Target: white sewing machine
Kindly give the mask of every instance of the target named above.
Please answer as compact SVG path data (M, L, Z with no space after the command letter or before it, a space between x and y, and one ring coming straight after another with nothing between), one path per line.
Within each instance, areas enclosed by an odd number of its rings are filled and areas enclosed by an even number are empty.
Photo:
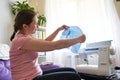
M76 66L76 70L81 73L92 74L102 76L109 76L114 73L114 66L113 66L111 61L110 58L110 57L113 53L110 47L111 47L111 40L107 41L104 41L92 43L87 44L85 49L81 49L80 52L79 57L80 55L80 61L78 62L82 62L77 65Z

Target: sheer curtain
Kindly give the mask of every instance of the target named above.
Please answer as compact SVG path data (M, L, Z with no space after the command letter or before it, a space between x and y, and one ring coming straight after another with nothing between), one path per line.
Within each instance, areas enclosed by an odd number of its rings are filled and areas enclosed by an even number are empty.
M52 32L58 27L64 24L69 25L76 25L78 21L79 20L76 20L78 16L76 15L78 15L77 12L78 14L77 2L73 0L46 0L46 9L47 23L47 35L48 35Z
M117 13L114 3L113 2L115 1L111 0L110 1L108 0L109 1L106 0L104 5L107 5L106 9L105 7L106 11L107 19L108 20L110 25L112 28L113 33L112 31L113 37L113 45L115 52L115 57L114 55L115 59L115 62L116 66L120 66L120 61L119 63L120 59L120 35L119 37L120 31L119 32L120 28L120 20Z
M119 55L120 49L120 37L117 35L120 33L118 27L119 29L120 24L116 11L113 1L114 0L46 0L46 7L47 25L47 35L48 35L53 32L56 28L64 24L71 26L71 25L75 25L80 27L86 35L87 38L86 43L99 41L108 40L113 40L114 46L116 52L116 56L115 56L117 61L119 61L120 57L119 59L120 53ZM60 50L56 53L55 51L49 52L55 54L47 54L49 55L49 59L47 60L50 60L50 55L52 57L51 59L54 61L53 56L55 56L54 58L59 59L58 63L61 59L56 56L54 55L60 55L62 58L62 55L58 53L62 53L65 52ZM59 39L60 34L59 34L56 39ZM85 43L81 45L83 46L81 47L85 47ZM118 63L116 62L117 65L119 65L120 63Z

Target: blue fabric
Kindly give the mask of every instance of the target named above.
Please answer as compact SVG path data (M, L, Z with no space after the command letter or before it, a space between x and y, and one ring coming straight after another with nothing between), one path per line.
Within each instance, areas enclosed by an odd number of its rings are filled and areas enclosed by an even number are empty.
M83 33L81 29L77 26L69 26L69 28L63 31L61 36L60 39L70 39L78 37L82 35ZM68 48L74 53L78 53L79 49L80 49L81 43L78 43Z

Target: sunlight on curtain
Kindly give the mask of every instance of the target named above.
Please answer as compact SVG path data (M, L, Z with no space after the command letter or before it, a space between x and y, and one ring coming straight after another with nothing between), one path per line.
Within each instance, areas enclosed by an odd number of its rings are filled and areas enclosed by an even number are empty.
M108 40L114 40L114 43L118 44L119 41L117 40L118 38L118 33L114 33L118 31L118 29L117 29L119 21L115 19L119 19L118 18L114 5L113 0L46 0L46 7L47 25L47 35L48 35L53 32L56 28L64 24L71 26L71 25L75 25L80 27L86 35L87 38L86 43L99 41ZM85 47L85 43L84 43L82 47ZM56 39L59 39L59 34ZM118 45L116 49L118 49L119 46ZM117 57L118 59L120 58L118 57Z
M85 42L92 42L106 40L110 40L114 37L110 36L112 35L111 30L112 32L112 29L107 19L107 18L106 14L107 15L105 11L105 8L103 7L107 7L103 4L106 4L103 2L108 0L58 0L52 1L54 0L48 0L46 6L47 4L46 11L47 11L46 14L48 22L47 23L47 35L48 35L59 26L64 25L62 24L71 25L75 25L80 27L86 35L87 37L87 41Z
M78 15L77 12L78 11L77 8L78 10L77 6L77 2L74 0L47 0L46 3L46 9L47 23L47 32L46 30L48 36L51 32L52 32L58 27L64 24L69 25L76 25L78 20L76 20L78 16L76 15Z
M113 37L113 45L115 52L115 57L114 55L115 59L115 62L116 66L120 66L120 61L119 63L120 59L120 35L119 37L120 31L119 32L120 28L120 20L117 13L113 0L108 1L110 0L106 0L104 5L106 6L105 9L106 13L105 11L107 19L109 23L109 26L113 27L112 28L113 33L112 31Z
M79 19L81 26L82 24L83 30L87 36L87 40L86 43L91 42L101 41L105 40L109 40L113 39L112 33L110 32L112 32L112 28L108 22L107 17L105 11L105 6L106 8L105 4L104 6L105 2L103 2L108 0L80 0L79 5L79 15L78 13L79 17Z

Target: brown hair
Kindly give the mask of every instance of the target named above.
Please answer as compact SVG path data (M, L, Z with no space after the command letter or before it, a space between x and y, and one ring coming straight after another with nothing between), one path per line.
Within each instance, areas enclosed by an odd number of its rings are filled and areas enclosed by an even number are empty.
M23 29L22 28L23 23L24 24L28 25L33 21L33 17L37 14L33 11L28 9L23 9L25 10L21 10L16 16L14 26L14 30L12 35L10 39L12 41L15 35L18 31L19 30Z

